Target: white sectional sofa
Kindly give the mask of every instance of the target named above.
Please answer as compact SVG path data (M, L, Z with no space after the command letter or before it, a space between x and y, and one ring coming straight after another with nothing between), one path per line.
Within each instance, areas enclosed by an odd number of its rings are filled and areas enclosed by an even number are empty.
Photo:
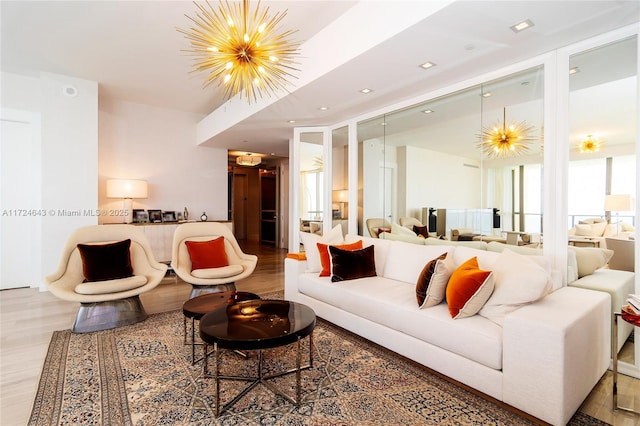
M308 272L310 261L287 258L285 262L285 298L311 306L318 316L549 423L557 425L566 424L609 366L611 354L611 296L607 293L563 286L557 274L549 270L549 293L537 301L515 307L497 323L479 314L460 319L452 319L446 301L431 307L420 309L416 299L416 281L426 263L444 253L457 266L470 257L477 257L480 268L491 270L501 253L457 245L419 245L402 242L348 235L344 242L362 240L365 247L374 246L376 276L332 283L331 277L320 277L318 271ZM545 261L541 256L536 262L544 267Z
M612 250L604 248L580 247L568 246L568 267L567 280L568 286L607 292L611 297L611 306L612 312L620 312L621 307L626 304L626 300L629 294L635 293L635 272L618 270L608 268L607 264L614 254ZM482 241L450 241L431 238L426 239L415 236L390 233L383 233L380 238L391 240L408 242L420 245L460 245L485 250L499 252L509 249L521 254L532 255L543 255L542 249L525 246L506 245L493 241L488 242ZM633 325L623 321L618 321L618 335L617 350L620 350L633 330Z

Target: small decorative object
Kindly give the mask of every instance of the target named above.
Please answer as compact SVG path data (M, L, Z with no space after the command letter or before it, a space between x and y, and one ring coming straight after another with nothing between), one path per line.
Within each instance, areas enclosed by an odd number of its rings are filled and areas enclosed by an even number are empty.
M180 222L184 221L183 213L182 212L178 212L176 213L177 217L176 218L178 222Z
M163 222L176 222L176 216L174 211L164 211L162 214L162 218Z
M148 210L149 217L149 221L152 223L161 223L162 221L162 211L160 210Z
M201 216L200 217L201 221L207 221L208 217L207 218L206 212L203 212Z
M148 223L149 221L149 216L147 212L143 209L134 209L133 212L133 222L136 223Z
M185 207L183 212L184 220L187 221L188 221L189 217L189 212L187 208Z

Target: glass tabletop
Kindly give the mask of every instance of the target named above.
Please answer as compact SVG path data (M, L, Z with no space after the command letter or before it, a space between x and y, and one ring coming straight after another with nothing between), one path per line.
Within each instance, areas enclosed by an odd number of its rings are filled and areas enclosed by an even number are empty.
M296 341L310 334L314 329L316 322L315 312L307 306L296 302L277 300L250 300L219 308L204 315L200 321L200 336L205 343L216 344L222 348L242 350L254 350L282 346Z
M218 292L203 294L188 300L183 305L183 314L189 318L199 319L205 314L215 309L241 301L261 299L258 295L250 292L233 291L229 292Z

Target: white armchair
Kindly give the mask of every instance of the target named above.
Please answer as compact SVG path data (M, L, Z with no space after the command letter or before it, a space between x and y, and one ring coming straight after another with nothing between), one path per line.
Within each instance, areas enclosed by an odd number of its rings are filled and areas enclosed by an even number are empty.
M257 256L243 253L235 237L227 225L216 222L196 222L182 224L178 226L174 234L171 265L177 276L186 282L192 285L191 298L201 294L223 291L235 291L235 282L252 274L257 264ZM206 269L198 269L192 270L192 261L186 243L187 241L201 242L213 240L221 236L224 237L224 247L229 266Z
M84 333L108 329L136 323L145 320L147 315L138 295L155 288L165 276L167 265L156 262L144 232L132 225L96 225L79 228L70 235L63 250L58 270L44 279L50 292L61 299L81 304L74 324L71 330L76 333ZM86 282L85 268L78 244L101 246L130 239L129 257L133 276L123 278ZM103 265L109 266L110 259L104 258Z

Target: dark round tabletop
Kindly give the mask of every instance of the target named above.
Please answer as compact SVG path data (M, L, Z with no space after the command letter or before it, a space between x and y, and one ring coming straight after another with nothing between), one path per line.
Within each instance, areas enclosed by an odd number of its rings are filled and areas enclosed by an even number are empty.
M237 350L254 350L270 348L286 345L294 342L310 334L314 329L316 322L315 312L307 306L296 302L277 300L251 300L236 303L207 313L200 319L200 336L203 341L212 345L217 343L219 347Z
M253 293L247 292L231 291L233 292L218 292L203 294L188 300L183 305L183 314L188 318L193 318L198 320L205 314L218 308L234 304L240 301L253 300L257 300L261 298L258 295Z

